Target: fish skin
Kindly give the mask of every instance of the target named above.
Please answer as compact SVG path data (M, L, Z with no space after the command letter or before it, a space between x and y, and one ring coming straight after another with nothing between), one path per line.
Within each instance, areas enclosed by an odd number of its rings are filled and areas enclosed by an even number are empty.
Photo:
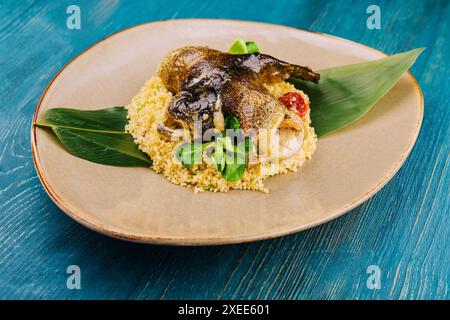
M260 129L267 129L276 127L281 121L287 110L284 105L271 95L265 87L258 85L254 82L232 81L223 88L221 96L223 102L222 109L225 114L236 116L239 121L244 132L248 132L251 129L257 130Z
M270 129L280 123L287 110L281 102L270 94L263 84L276 82L284 80L290 76L294 76L309 81L318 82L320 78L319 74L306 67L290 64L267 55L258 53L236 55L226 53L206 47L194 46L188 46L176 50L170 53L164 58L158 71L159 76L165 85L174 95L169 107L169 113L177 119L187 122L191 127L194 122L203 118L202 129L206 130L213 127L212 116L217 107L216 101L220 95L221 109L225 115L235 115L241 123L241 128L245 131L252 129Z

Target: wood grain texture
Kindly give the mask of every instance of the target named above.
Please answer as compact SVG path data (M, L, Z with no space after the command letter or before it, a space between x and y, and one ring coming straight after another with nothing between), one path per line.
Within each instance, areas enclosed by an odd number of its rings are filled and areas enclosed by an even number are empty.
M366 29L366 9L373 1L259 1L255 3L236 1L83 1L8 1L0 3L0 295L1 299L97 299L331 299L449 299L450 265L449 182L449 109L450 93L448 52L450 48L450 6L447 0L378 1L382 14L382 30ZM179 248L133 244L107 238L89 231L68 218L51 202L39 182L32 163L29 136L31 117L40 95L52 76L68 61L93 43L114 32L133 25L149 21L184 17L241 19L276 23L327 33L357 41L389 53L425 46L426 50L411 70L420 83L425 98L425 115L422 130L412 153L399 173L373 198L339 219L307 231L286 237L249 244L213 247ZM81 267L82 290L66 289L66 268L73 263ZM66 9L72 3L81 7L82 30L66 29ZM381 290L369 290L366 285L368 266L374 264L381 267Z

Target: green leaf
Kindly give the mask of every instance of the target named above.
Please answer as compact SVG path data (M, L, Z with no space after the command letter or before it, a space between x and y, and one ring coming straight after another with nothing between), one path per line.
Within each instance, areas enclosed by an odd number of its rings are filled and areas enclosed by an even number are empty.
M113 107L109 108L89 111L83 110L64 108L53 108L48 110L39 121L38 125L56 126L70 128L91 130L108 131L124 133L127 122L127 112L124 107Z
M246 145L245 142L233 147L233 152L226 152L225 163L225 167L223 171L222 170L222 175L226 180L231 181L237 181L241 179L245 173L247 165L247 154L245 150Z
M214 164L216 169L218 172L222 172L224 170L225 166L225 156L223 150L217 149L212 155L212 160Z
M225 129L232 129L236 130L240 129L240 123L236 116L227 116L225 120Z
M234 152L234 146L232 142L230 137L228 136L227 136L222 139L223 147L226 150L230 152Z
M309 96L311 103L311 113L312 125L319 137L329 134L339 129L343 128L356 121L369 111L372 106L391 89L404 73L415 61L424 48L414 50L398 54L379 60L327 69L319 71L321 78L319 84L315 84L292 78L288 80L298 88L302 90Z
M126 167L131 166L142 166L147 167L151 165L149 158L139 150L131 135L127 134L103 133L94 132L83 130L71 129L60 127L53 127L53 130L66 149L72 154L80 158L101 164Z
M228 53L233 54L249 54L253 53L260 52L260 49L256 43L257 42L251 41L245 41L241 39L236 39L232 44L228 51Z
M222 175L226 180L231 181L237 181L241 179L245 173L247 165L246 156L247 155L236 152L235 153L227 154L225 159L226 163L224 170L222 171Z
M185 168L191 168L194 164L198 164L200 161L202 157L203 151L203 146L202 144L194 143L186 143L181 145L176 153L178 160L182 163Z
M224 170L222 172L222 176L228 181L235 182L233 181L238 181L242 178L245 173L246 169L246 165L241 165L234 164L230 165L226 165Z
M252 152L256 152L256 149L252 141L248 138L246 138L244 143L245 145L245 152L247 153Z
M212 158L216 168L227 181L237 181L241 179L246 172L248 152L254 150L253 143L247 138L243 139L239 120L234 116L228 116L225 120L225 136L217 139L216 142L215 151ZM243 141L236 144L232 140L232 137L238 141Z
M232 44L228 51L228 53L233 54L246 54L247 52L247 47L245 41L241 39L236 39Z
M140 166L149 167L152 163L148 156L139 150L132 136L125 132L125 124L127 123L126 110L122 107L111 108L89 111L61 108L56 108L48 110L35 125L42 127L46 127L51 128L67 151L76 156L95 163L117 166Z
M247 53L255 53L260 52L260 49L256 43L257 42L251 41L247 41L246 40L245 45L246 43Z
M207 145L212 144L214 147L214 151L211 155L211 158L214 164L216 169L218 172L222 172L225 166L224 142L224 140L222 137L219 137L213 142L212 142L204 144L204 146Z

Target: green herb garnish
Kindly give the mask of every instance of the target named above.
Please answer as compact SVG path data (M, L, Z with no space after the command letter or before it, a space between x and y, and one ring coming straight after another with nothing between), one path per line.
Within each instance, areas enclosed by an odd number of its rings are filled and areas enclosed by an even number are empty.
M191 168L194 164L198 164L200 161L202 157L203 151L203 146L202 144L194 143L185 143L180 146L176 154L178 159L183 165L183 166L187 168Z
M234 116L227 116L225 120L225 128L227 129L231 129L236 130L240 129L240 123L238 119Z
M247 53L255 53L260 52L260 49L256 43L257 42L251 41L247 41L246 40L245 45L246 43Z
M231 46L228 51L228 53L233 54L249 54L253 53L260 52L260 49L257 44L253 41L245 41L241 39L236 39Z
M201 144L197 143L186 143L181 145L178 150L177 155L178 160L187 168L191 168L193 164L199 163L205 151L212 147L211 159L217 171L221 173L224 178L229 181L239 181L245 173L248 161L248 153L255 150L253 144L249 138L244 138L244 140L238 143L234 143L228 134L230 129L234 134L238 129L238 134L233 135L242 139L243 136L240 129L240 124L237 118L233 116L230 116L225 119L225 131L223 131L221 136L217 137L214 141Z

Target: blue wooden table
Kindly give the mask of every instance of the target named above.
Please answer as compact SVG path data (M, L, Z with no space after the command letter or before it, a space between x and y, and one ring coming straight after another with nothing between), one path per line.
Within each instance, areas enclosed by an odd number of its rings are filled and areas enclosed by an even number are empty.
M65 1L1 0L0 8L0 298L53 299L235 299L448 299L450 282L449 157L450 87L449 83L450 7L448 0L363 1L287 0L250 2L242 1L196 1L192 0L166 1L97 1L77 0ZM187 17L205 17L264 21L327 33L357 41L389 53L393 53L425 46L426 50L411 70L424 92L425 114L423 125L417 144L400 172L372 199L337 220L304 232L272 240L248 244L213 247L168 247L134 244L108 238L85 229L64 215L47 196L36 175L30 151L30 127L33 111L44 88L55 73L67 62L90 45L115 31L148 21ZM81 10L81 30L68 30L66 8L72 4L78 5ZM377 4L381 10L381 30L367 29L367 6ZM81 289L69 290L66 285L69 265L79 265L81 273ZM371 285L379 274L379 287Z

